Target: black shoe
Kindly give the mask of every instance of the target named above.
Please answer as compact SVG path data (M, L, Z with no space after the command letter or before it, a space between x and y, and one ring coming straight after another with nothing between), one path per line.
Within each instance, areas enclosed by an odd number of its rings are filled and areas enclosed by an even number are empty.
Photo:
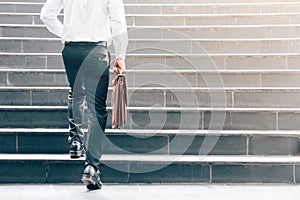
M84 170L83 173L81 181L85 184L87 185L87 189L92 190L94 190L101 189L103 184L102 183L100 177L100 171L96 169L91 165L87 165Z
M82 157L85 155L85 151L83 145L82 146L81 142L77 141L72 141L70 145L70 152L69 150L70 157L74 159Z

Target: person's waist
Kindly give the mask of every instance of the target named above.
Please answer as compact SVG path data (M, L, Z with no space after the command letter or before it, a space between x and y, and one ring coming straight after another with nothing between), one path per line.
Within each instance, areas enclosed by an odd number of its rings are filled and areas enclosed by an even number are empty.
M107 47L107 42L105 41L92 42L78 41L67 41L66 40L65 45L69 45L84 46L103 46Z

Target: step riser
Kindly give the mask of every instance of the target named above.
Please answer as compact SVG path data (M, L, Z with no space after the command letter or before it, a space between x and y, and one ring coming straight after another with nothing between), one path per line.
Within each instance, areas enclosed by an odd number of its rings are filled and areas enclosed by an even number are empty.
M128 135L108 135L107 138L110 142L105 142L104 154L125 154L132 153L145 154L150 153L155 154L180 155L184 154L189 155L299 155L299 145L300 139L292 137L260 136L222 136L218 137L210 136L197 136L155 135L151 137L146 137L142 138ZM45 153L50 154L57 153L68 154L67 133L34 133L30 134L16 133L0 134L1 153ZM203 145L204 140L210 140L212 145L206 148ZM174 137L183 143L179 144L174 143Z
M149 38L156 39L177 39L184 38L182 39L191 38L218 39L222 39L226 38L228 39L249 38L272 38L270 37L279 38L299 38L300 27L291 26L289 27L283 26L285 27L229 27L207 28L176 28L172 27L168 28L138 28L136 29L132 28L128 28L128 32L129 38L136 39L145 39ZM0 28L0 35L3 37L34 37L51 38L56 37L49 32L43 27L10 27L4 26Z
M132 14L216 14L249 13L279 13L300 12L300 6L296 4L294 5L291 4L287 5L238 5L226 6L226 4L215 6L216 5L210 6L197 5L189 6L166 6L166 4L155 6L148 6L138 5L140 6L125 5L125 13ZM20 5L11 3L13 4L3 4L0 8L0 12L17 13L40 13L42 5L30 4L26 5Z
M168 0L163 2L165 3L163 4L169 4L167 3L174 4L182 4L180 3L187 4L193 4L204 3L206 4L209 3L205 0ZM144 4L160 4L163 3L159 0L154 0L150 1L146 0L124 0L124 3L127 4L137 4L135 3ZM261 1L257 0L248 0L247 3L252 3L271 2L298 2L294 0L265 0ZM229 0L231 1L225 0L212 0L208 2L210 3L245 3L245 1L243 0ZM34 2L43 3L47 0L29 0L31 1L25 0L17 0L13 2ZM0 0L0 2L10 2L7 0Z
M249 25L280 24L297 24L299 21L299 16L245 16L241 17L237 16L229 16L231 17L223 16L219 16L215 17L127 17L126 19L127 25L131 26L135 25L136 26L188 26L211 25Z
M171 164L164 168L157 171L145 173L132 173L133 170L143 170L150 167L148 166L160 168L168 164L162 163L132 162L108 162L109 166L116 166L119 168L128 169L121 172L109 167L102 165L102 178L104 183L300 183L300 169L298 165L276 164L265 165L259 164L222 164L214 163L211 165L208 164L176 163ZM79 183L84 165L83 161L36 161L32 160L18 161L7 161L3 160L0 164L0 170L4 173L0 178L0 183ZM18 170L22 167L22 171ZM296 168L296 173L293 172Z
M127 51L129 53L151 54L160 53L165 53L194 54L204 55L209 54L236 54L240 53L253 54L278 53L298 53L300 46L300 40L280 41L269 41L265 40L265 41L200 41L130 41ZM63 48L63 46L60 41L31 41L9 40L2 40L0 43L0 52L25 53L60 53Z
M257 16L205 16L201 17L195 16L178 16L174 17L164 16L126 16L126 22L128 26L188 26L211 25L247 25L282 24L298 24L300 17L300 15L285 15ZM38 16L33 16L19 15L21 16L13 15L0 15L0 24L20 24L39 25L43 24Z
M208 74L203 72L185 73L174 73L167 75L167 74L151 72L144 73L127 73L127 79L128 87L180 87L300 87L300 72L295 72L291 73L285 72L279 72L275 73L269 72L244 72L237 73L223 72L212 74ZM68 82L64 72L0 72L0 86L68 86ZM178 81L174 82L175 78Z
M299 123L300 117L300 113L295 113L292 111L266 111L262 112L242 111L227 111L227 113L202 111L197 112L157 111L151 111L150 114L146 111L129 111L126 128L139 129L216 129L221 127L225 130L298 130L300 127ZM67 117L67 112L65 109L57 110L27 110L21 109L19 110L3 110L0 112L1 128L68 128ZM107 128L111 128L111 117L110 110L108 119ZM222 120L225 116L225 121L223 125Z
M300 56L279 55L269 56L249 55L233 56L228 55L212 56L181 56L147 55L146 56L140 55L126 55L126 63L127 69L150 70L176 69L187 70L208 70L215 71L216 69L225 70L223 69L232 70L272 70L276 69L280 70L293 69L300 69L299 63L300 61ZM0 68L21 69L64 69L63 61L61 55L45 55L41 56L33 55L20 55L0 55ZM0 79L2 80L1 84L5 83L5 79ZM1 77L5 77L2 72ZM286 84L284 82L279 84Z
M283 91L261 92L263 91L254 92L250 90L241 92L237 91L212 92L204 91L184 92L175 90L167 91L163 90L151 91L133 90L129 89L128 94L129 106L136 107L144 106L147 107L158 105L169 107L212 107L225 106L229 108L296 108L300 107L299 96L299 91ZM5 91L1 90L0 103L1 105L46 106L67 106L67 100L68 90L61 91L49 90L44 91L32 90L9 90ZM218 95L225 95L226 102L216 101L212 102L211 98ZM111 107L111 95L112 91L110 90L108 94L107 105ZM192 97L195 101L190 101Z

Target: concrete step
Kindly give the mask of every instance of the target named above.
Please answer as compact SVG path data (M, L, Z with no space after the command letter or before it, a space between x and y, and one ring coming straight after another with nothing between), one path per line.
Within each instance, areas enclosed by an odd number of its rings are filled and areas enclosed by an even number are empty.
M129 39L128 53L153 54L163 53L186 54L234 54L243 53L248 54L285 53L298 53L300 46L300 38L291 38L287 39L279 38L263 38L259 39ZM10 38L4 37L0 39L0 52L25 53L60 53L63 48L63 44L59 40L36 38Z
M127 69L133 70L208 70L212 71L219 70L276 70L296 70L300 69L299 63L300 61L300 57L299 53L283 53L261 54L209 54L205 55L193 54L177 54L173 53L163 54L138 54L130 53L126 55L126 61ZM49 69L63 70L64 68L61 53L0 53L0 69L35 69L42 70ZM2 85L4 80L6 79L2 79Z
M209 3L189 4L160 4L125 4L125 13L132 14L215 14L250 13L269 13L300 12L300 4L295 2L285 2L251 3L246 3L222 3L218 4L214 3L210 4ZM0 12L29 13L39 13L44 3L30 3L0 2Z
M298 131L246 131L240 130L216 131L194 130L148 130L126 129L122 130L106 129L106 138L104 152L106 154L132 154L130 153L140 154L189 155L299 155L299 150L300 135ZM67 154L69 149L67 142L68 129L0 129L0 141L1 153L50 153Z
M212 130L216 129L233 130L298 130L300 127L299 123L300 113L299 108L209 108L169 107L128 107L128 120L125 128L140 129L185 129L196 130L207 129ZM0 106L0 115L1 123L0 128L67 128L67 107L63 106ZM109 129L111 126L111 107L107 107L109 115L107 126Z
M140 155L103 155L103 164L101 167L103 183L299 183L299 167L300 159L296 156L198 156L190 156ZM0 154L0 170L4 173L0 178L0 183L79 183L84 165L84 160L70 160L67 155L61 155L45 154L35 155L29 154L25 155L15 154Z
M212 24L204 26L157 26L159 25L151 26L128 26L128 32L129 38L134 39L191 39L189 38L198 39L241 39L250 38L295 38L299 37L300 28L300 24L267 25L221 25L217 26ZM22 37L55 38L55 36L48 31L46 29L43 25L39 25L5 24L0 24L0 35L3 37Z
M206 87L211 88L215 87L219 88L226 87L299 87L300 83L299 81L300 71L298 70L216 70L212 71L208 70L175 70L171 69L165 70L140 70L135 70L127 71L127 79L128 87L183 87L187 88L196 87ZM0 71L0 86L7 87L38 87L42 86L47 87L58 87L62 86L67 87L68 83L64 70L16 70L4 69ZM113 74L111 78L115 77Z
M124 3L127 4L162 4L160 3L169 4L198 4L200 3L207 4L207 1L205 0L163 0L165 1L154 0L150 1L146 0L124 0ZM299 1L293 0L264 0L260 1L256 0L248 0L247 3L264 3L279 2L277 3L284 2L292 2L296 3ZM225 3L245 3L245 1L243 0L212 0L208 3L218 3L216 4ZM46 1L47 0L15 0L12 2L16 2L35 3L42 3ZM10 2L7 0L0 0L0 2Z
M259 14L255 13L239 14L178 14L163 15L159 14L126 14L126 21L127 25L132 26L187 26L214 25L248 25L281 24L296 24L299 22L300 14L296 12L297 13L263 13ZM39 25L43 24L40 19L39 13L0 13L0 24L18 24Z
M268 88L247 87L243 88L238 87L218 88L204 88L166 87L129 87L128 92L129 106L132 107L142 106L146 107L157 106L159 105L169 107L212 107L212 108L221 106L231 108L274 108L278 107L283 108L299 108L300 106L299 98L300 88L278 88L274 87ZM0 87L0 105L41 106L66 106L67 104L68 87ZM107 105L111 107L111 98L112 88L109 89ZM223 101L218 97L223 96Z

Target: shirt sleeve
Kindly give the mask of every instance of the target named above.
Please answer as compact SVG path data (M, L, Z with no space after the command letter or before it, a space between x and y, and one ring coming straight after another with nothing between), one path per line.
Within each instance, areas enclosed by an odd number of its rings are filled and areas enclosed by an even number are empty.
M116 58L121 58L125 59L126 52L128 43L128 37L126 24L125 11L124 7L123 0L109 0L108 6L108 10L111 22L110 22L112 34L112 39L114 47L116 54Z
M46 26L48 30L56 35L61 38L62 37L63 29L63 25L59 20L57 16L59 14L63 7L63 1L61 0L47 0L43 7L41 11L40 18L42 21Z

